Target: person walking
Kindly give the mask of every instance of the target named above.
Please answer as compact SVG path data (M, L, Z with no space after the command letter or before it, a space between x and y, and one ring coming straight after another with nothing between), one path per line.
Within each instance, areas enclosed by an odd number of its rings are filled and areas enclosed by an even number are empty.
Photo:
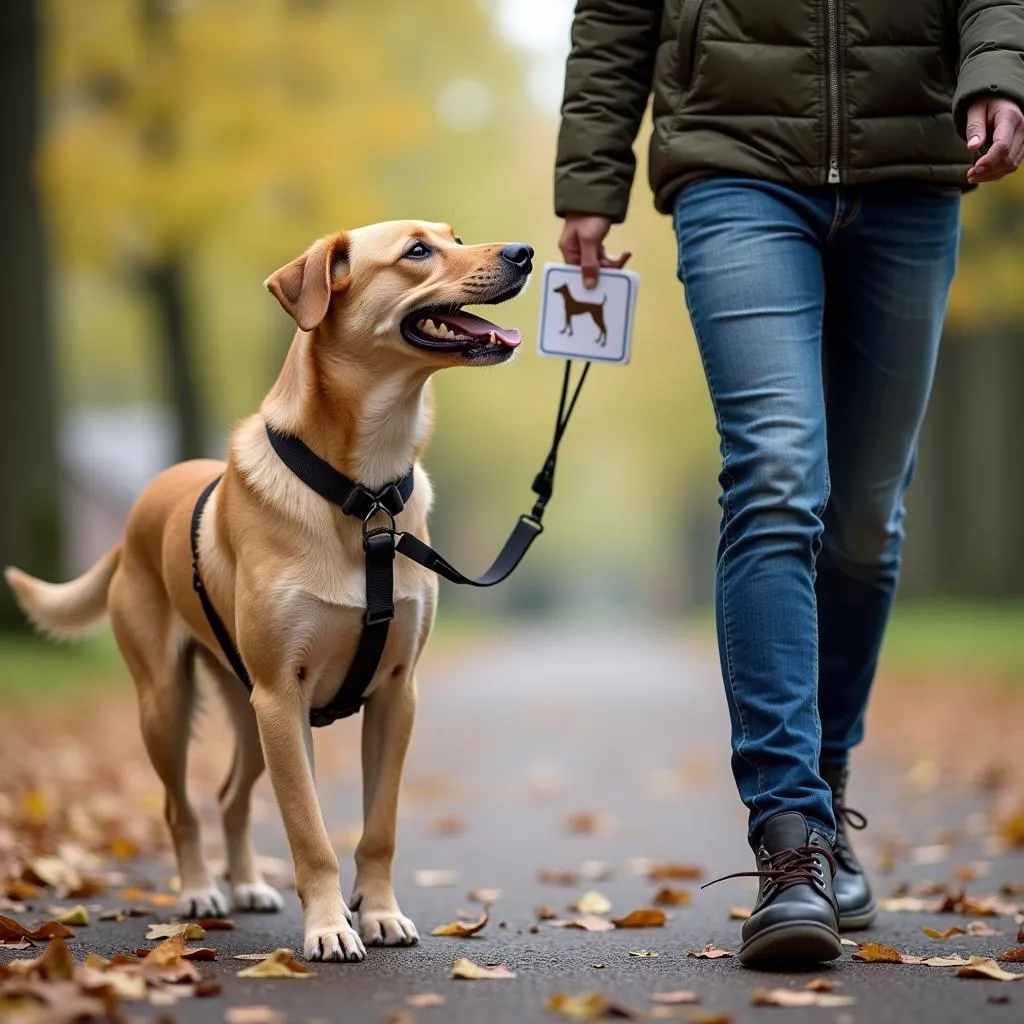
M555 171L555 208L565 222L558 246L592 288L602 268L624 264L603 248L610 227L624 220L635 166L632 146L653 91L649 173L658 210L672 215L678 246L678 269L706 375L720 440L722 516L716 568L716 633L732 729L732 769L748 818L760 892L742 933L741 962L824 961L840 956L839 930L867 927L876 905L846 831L865 822L845 805L849 754L862 738L865 709L898 578L904 508L957 256L961 192L1015 171L1024 155L1024 0L579 0L572 29Z

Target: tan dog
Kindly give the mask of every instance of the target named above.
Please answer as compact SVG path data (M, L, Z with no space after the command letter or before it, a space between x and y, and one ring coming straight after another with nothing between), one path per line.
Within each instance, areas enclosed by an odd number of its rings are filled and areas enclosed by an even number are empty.
M266 762L288 836L304 918L304 951L309 960L361 960L365 943L406 946L419 941L414 923L401 912L392 885L398 791L416 706L415 668L434 621L436 576L403 557L395 561L395 616L382 660L367 693L362 730L364 829L357 850L351 908L360 912L360 939L342 895L337 860L326 831L314 787L309 709L327 704L345 675L362 629L365 588L361 525L311 490L281 462L268 440L265 424L298 437L339 471L374 491L407 473L427 444L432 418L430 376L442 367L503 363L519 342L519 335L461 311L462 304L501 302L519 293L528 281L533 250L523 245L463 245L445 225L404 221L379 224L326 237L268 279L265 285L299 325L282 371L258 413L242 422L232 434L227 464L210 460L181 463L162 473L144 490L130 513L123 541L77 580L61 585L47 584L12 568L5 575L25 611L41 629L62 637L91 628L108 609L117 641L137 686L143 736L154 767L166 788L166 815L181 875L181 910L195 916L223 914L228 907L204 860L198 820L185 792L185 769L195 692L194 668L197 658L217 681L238 735L233 764L220 795L231 898L236 910L278 911L283 901L259 874L250 838L250 794ZM223 657L193 589L189 522L198 494L222 472L200 522L199 551L205 588L232 635L253 681L251 700ZM414 490L396 525L426 541L431 484L416 464Z

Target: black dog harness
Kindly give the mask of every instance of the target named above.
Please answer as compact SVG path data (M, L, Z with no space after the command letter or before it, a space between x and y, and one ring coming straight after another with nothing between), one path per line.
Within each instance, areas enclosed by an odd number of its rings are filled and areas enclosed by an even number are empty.
M363 628L352 663L334 698L323 708L310 709L311 726L324 726L359 712L381 659L394 613L393 566L398 552L453 583L487 588L503 581L513 572L543 528L541 520L546 505L552 494L558 449L590 365L586 363L567 407L571 363L567 360L552 447L531 488L538 497L530 514L522 514L492 566L478 580L465 576L428 545L411 534L396 529L395 520L413 493L415 472L412 468L399 480L375 492L355 482L324 461L296 437L280 433L267 423L266 430L270 443L285 465L305 484L348 516L362 520L367 604ZM199 528L206 503L221 478L217 477L202 491L194 507L191 523L191 545L193 557L193 584L213 634L239 680L251 691L252 681L239 652L203 584L199 564ZM378 512L387 517L387 526L370 526L370 521Z

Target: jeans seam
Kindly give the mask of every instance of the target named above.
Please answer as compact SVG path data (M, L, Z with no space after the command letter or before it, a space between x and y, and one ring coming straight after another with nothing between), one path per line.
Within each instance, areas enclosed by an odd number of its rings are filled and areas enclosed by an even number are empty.
M726 657L726 681L740 725L743 748L748 742L748 727L743 710L736 696L732 651L728 625L728 590L725 584L728 567L729 527L731 520L731 510L730 497L735 483L728 466L730 451L728 440L722 430L722 421L711 373L704 356L701 333L689 289L686 284L687 275L682 245L678 244L679 273L684 289L684 295L697 345L698 353L706 379L719 435L722 441L723 475L726 485L723 494L723 506L724 520L722 531L722 627L723 635L722 639ZM737 755L749 766L754 769L758 791L752 801L754 811L759 812L758 800L764 789L762 769L760 765L752 761L740 750ZM677 211L675 227L678 241L679 228Z

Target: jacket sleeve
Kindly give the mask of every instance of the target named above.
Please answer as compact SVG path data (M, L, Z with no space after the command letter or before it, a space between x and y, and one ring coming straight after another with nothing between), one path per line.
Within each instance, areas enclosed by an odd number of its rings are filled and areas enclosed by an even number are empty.
M953 107L955 123L961 136L965 136L968 111L971 101L981 96L1003 96L1013 100L1024 109L1024 0L957 0L957 24L960 42L960 67Z
M625 218L636 162L632 147L642 120L651 87L664 0L578 0L572 31L572 47L567 63L555 172L555 212L562 217L568 212L600 214L620 223Z

